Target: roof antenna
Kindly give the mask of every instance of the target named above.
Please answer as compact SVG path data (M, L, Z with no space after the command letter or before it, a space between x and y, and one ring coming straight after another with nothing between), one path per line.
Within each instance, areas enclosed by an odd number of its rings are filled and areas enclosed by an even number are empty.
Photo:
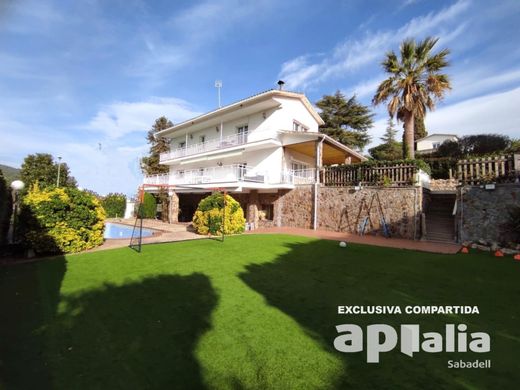
M215 87L217 88L218 92L218 107L221 108L221 89L223 84L221 80L216 80L215 83Z
M283 86L285 83L283 80L279 80L277 83L279 87L279 90L283 90Z

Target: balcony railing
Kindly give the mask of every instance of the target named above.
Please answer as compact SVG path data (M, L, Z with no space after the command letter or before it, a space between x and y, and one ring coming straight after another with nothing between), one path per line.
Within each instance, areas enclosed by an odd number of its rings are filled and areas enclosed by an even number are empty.
M201 153L245 144L248 142L248 132L230 135L222 138L208 140L204 142L198 143L175 149L167 153L162 153L160 156L160 162L164 162L173 159Z
M199 185L215 183L224 183L245 182L271 184L309 184L314 183L315 177L315 169L298 170L284 171L279 174L274 175L270 173L259 171L254 168L238 164L221 166L189 170L180 170L174 171L169 174L145 176L144 180L144 184L151 185Z

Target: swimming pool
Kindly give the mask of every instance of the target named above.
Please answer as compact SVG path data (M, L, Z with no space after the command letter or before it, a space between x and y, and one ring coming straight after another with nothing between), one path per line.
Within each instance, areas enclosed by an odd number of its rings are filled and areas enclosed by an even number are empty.
M109 222L105 224L104 239L118 239L131 238L133 227L131 226L124 225ZM149 229L142 228L142 237L147 237L152 236L154 231Z

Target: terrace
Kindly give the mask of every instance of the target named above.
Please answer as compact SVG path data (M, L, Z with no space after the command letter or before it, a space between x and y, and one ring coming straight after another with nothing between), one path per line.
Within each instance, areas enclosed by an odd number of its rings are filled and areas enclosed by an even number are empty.
M269 185L280 184L294 185L315 183L315 169L285 170L278 174L274 174L241 164L233 164L231 165L216 166L204 168L185 170L177 170L173 171L168 174L146 176L144 179L144 184L149 185L197 185L217 183L245 183L245 182Z

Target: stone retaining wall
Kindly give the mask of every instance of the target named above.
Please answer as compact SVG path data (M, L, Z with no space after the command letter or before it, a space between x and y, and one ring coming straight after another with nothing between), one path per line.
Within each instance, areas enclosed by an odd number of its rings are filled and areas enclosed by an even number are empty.
M369 215L368 210L369 204L374 194L378 193L385 220L392 236L411 239L420 238L420 215L422 211L422 188L409 187L405 188L364 188L357 191L352 187L321 187L319 190L318 227L322 229L355 233L357 232L359 222L365 217ZM370 213L370 221L367 225L366 233L382 235L382 225L377 203L377 198L374 198Z
M462 187L462 203L461 200L461 189L457 194L457 214L459 230L459 237L460 241L482 241L504 243L519 241L508 231L507 223L509 210L515 206L520 206L520 184L496 184L494 190L487 190L478 186L466 186ZM462 213L462 226L461 223L461 211Z

